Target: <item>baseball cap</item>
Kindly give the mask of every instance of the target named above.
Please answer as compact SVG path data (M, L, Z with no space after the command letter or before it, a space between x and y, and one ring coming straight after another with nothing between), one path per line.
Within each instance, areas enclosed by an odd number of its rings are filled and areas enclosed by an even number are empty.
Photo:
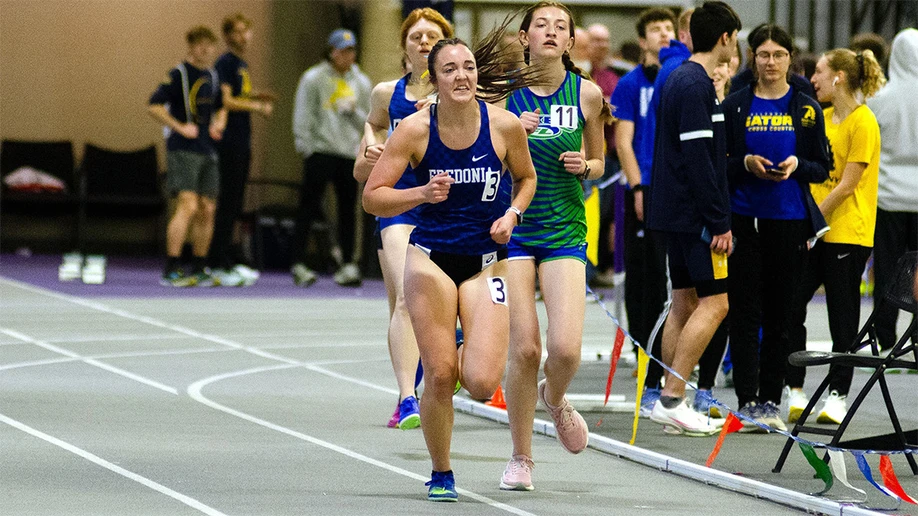
M354 34L352 31L345 29L335 29L330 35L328 39L328 45L335 49L341 49L355 47L356 45L356 39Z

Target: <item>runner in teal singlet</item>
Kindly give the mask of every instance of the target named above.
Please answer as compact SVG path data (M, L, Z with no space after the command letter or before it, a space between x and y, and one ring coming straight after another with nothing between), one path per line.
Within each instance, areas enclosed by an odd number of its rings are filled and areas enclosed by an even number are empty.
M523 223L514 234L513 240L520 245L544 247L554 249L565 247L578 249L585 245L586 229L582 186L580 180L565 168L565 163L557 159L562 152L580 153L585 120L579 104L583 78L568 70L560 87L548 96L541 96L528 89L518 90L508 99L507 109L517 115L539 111L539 125L529 136L529 146L533 161L538 171L540 183L536 195L527 212Z
M514 451L499 484L502 490L532 490L532 430L537 398L545 405L555 424L559 441L570 453L578 453L586 447L588 438L587 425L566 399L565 392L579 367L585 303L586 222L581 181L602 177L604 167L603 126L610 113L600 88L584 78L582 72L573 65L568 53L574 42L574 23L568 8L556 2L540 2L527 10L519 32L520 41L526 50L530 64L544 70L547 80L543 86L526 88L513 93L506 107L519 116L529 134L528 143L538 178L536 193L521 225L514 232L509 245L510 351L506 394ZM535 302L535 285L537 272L549 322L546 345L549 354L544 367L545 379L537 383L542 352L541 336Z

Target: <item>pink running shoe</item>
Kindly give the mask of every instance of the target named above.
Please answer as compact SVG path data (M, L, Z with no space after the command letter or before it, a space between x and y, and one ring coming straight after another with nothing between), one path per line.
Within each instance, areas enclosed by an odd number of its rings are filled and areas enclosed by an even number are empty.
M534 489L531 480L531 472L534 467L533 461L528 457L524 455L514 455L508 463L502 476L499 488L505 490L530 491Z
M565 397L559 407L551 407L546 400L544 394L546 382L544 378L538 385L538 394L539 398L548 411L552 418L555 426L557 437L562 446L570 453L576 454L582 451L587 447L589 434L587 426L584 419L572 406Z
M387 428L397 428L400 420L400 407L401 406L397 405L393 414L387 424Z

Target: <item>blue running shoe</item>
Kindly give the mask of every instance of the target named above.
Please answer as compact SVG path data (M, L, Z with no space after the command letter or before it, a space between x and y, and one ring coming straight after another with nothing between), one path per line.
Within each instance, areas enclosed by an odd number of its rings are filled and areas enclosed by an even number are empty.
M710 390L698 389L695 394L693 405L694 410L713 418L719 418L723 417L720 407L714 403L712 393Z
M445 472L440 472L432 471L431 480L424 485L429 486L428 495L428 500L439 502L458 502L458 494L455 488L455 482L452 470Z
M639 416L643 418L649 418L655 404L657 400L659 400L661 393L661 389L657 388L645 388L642 398Z
M421 423L417 398L413 396L408 396L401 401L399 407L399 417L398 428L405 430L413 429L419 427Z

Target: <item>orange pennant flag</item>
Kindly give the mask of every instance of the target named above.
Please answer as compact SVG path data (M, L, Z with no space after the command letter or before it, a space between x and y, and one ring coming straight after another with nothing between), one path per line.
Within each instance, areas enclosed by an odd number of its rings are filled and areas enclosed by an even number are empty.
M706 461L706 467L710 467L719 453L723 444L726 435L730 433L737 432L743 428L742 422L731 412L728 415L713 449Z

